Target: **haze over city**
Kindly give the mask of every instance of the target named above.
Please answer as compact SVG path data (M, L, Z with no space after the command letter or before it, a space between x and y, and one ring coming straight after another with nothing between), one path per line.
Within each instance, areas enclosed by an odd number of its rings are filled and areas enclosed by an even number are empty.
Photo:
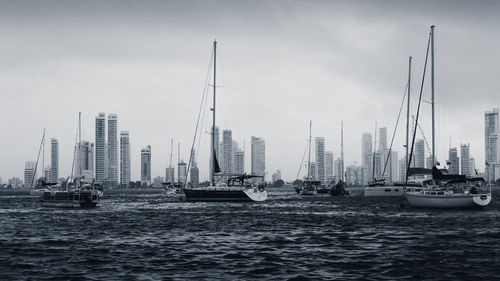
M71 170L78 112L82 112L82 139L95 142L95 118L99 112L114 113L118 115L118 131L130 131L132 180L140 178L140 149L152 145L152 176L163 175L170 159L170 139L174 139L174 164L177 158L177 142L181 143L181 159L188 160L199 107L208 69L213 39L218 40L218 108L217 124L220 129L231 129L235 140L246 150L246 170L250 171L250 136L262 137L266 143L266 171L270 174L279 168L287 181L295 178L307 144L309 119L313 122L313 137L325 137L325 147L337 158L340 152L340 120L344 121L345 165L361 164L361 134L367 132L374 134L375 120L379 127L386 127L390 140L407 80L408 56L413 56L412 109L414 114L421 80L429 27L436 25L436 144L438 161L447 160L449 146L457 147L468 142L478 170L484 171L484 112L500 105L497 82L499 59L496 52L500 37L497 31L499 3L491 1L390 2L334 1L266 1L244 2L210 1L145 1L70 2L64 1L18 1L0 3L0 90L1 94L0 111L0 175L4 180L13 176L22 177L25 161L35 159L44 127L48 136L59 139L60 176L68 176ZM208 178L209 136L204 134L197 158L202 181ZM430 106L423 102L421 125L430 140ZM403 154L404 126L401 120L393 149ZM424 100L430 100L429 79L424 87Z

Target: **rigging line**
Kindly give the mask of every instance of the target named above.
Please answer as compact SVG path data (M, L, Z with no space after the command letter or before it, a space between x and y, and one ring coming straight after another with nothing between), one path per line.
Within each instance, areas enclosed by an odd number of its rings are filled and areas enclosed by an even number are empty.
M420 124L420 123L415 124L417 125L420 132L424 140L424 142L427 148L429 153L432 155L432 152L430 148L426 137Z
M39 150L36 163L35 162L35 167L34 172L31 183L31 186L29 187L33 188L33 183L36 176L36 173L39 159L41 150L42 148L42 144L44 147L45 139L45 127L44 129L42 139L41 141ZM43 169L42 172L43 174Z
M407 95L408 88L408 84L407 82L405 89L405 90L398 115L394 130L388 154L384 165L384 169L382 174L382 178L384 178L385 173L388 162L389 159L391 155L393 142L395 137L395 135L398 125L400 118L400 117L402 110L404 104L405 98Z
M298 180L300 173L301 169L304 161L308 146L306 143L306 147L304 151L302 160L300 164L298 172L296 177ZM308 168L309 170L309 167Z
M75 157L76 159L76 151L77 153L76 145L78 138L78 124L77 126L77 130L75 138L74 154L73 156L72 165L71 174L71 178L73 178L74 168L76 160Z
M209 69L207 72L206 81L203 92L198 115L197 120L195 131L191 148L190 153L190 155L187 168L186 175L184 183L184 187L186 185L188 176L190 173L190 168L193 158L192 160L193 149L195 144L199 126L200 120L201 115L205 99L206 99L207 94L208 83L210 71L210 68L212 64L212 60L214 55L214 48L212 51L209 64Z
M411 150L407 165L405 177L405 187L407 186L408 178L408 174L413 154L414 145L415 143L415 139L417 128L418 120L420 109L424 84L428 58L430 42L431 36L429 35L425 60L424 67L421 84L418 104L414 130L413 134Z
M204 127L204 123L206 115L206 111L208 102L208 98L205 98L205 105L203 106L202 121L200 127L200 137L198 138L198 142L196 150L199 151L201 151L199 149L202 136L202 131ZM209 68L207 76L206 80L207 79L208 80L212 73L211 71L212 67L212 61L210 60L209 64ZM205 87L204 90L206 94L207 92L209 87L209 83L205 83ZM195 159L198 159L198 157L199 156L195 155ZM213 131L211 130L210 130L211 132Z

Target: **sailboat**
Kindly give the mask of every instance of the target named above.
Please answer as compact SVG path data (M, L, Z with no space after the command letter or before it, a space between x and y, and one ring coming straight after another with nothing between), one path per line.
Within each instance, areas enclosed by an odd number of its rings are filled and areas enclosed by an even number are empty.
M410 206L424 208L463 208L482 207L488 205L491 201L491 185L489 188L483 178L479 177L468 177L464 175L458 175L446 174L436 167L440 164L436 160L435 147L434 104L434 26L431 26L430 35L431 55L431 84L432 126L432 158L434 164L432 170L432 180L430 186L420 191L409 191L405 192L406 197ZM422 90L421 88L419 104L417 112L417 123L418 121L418 112L420 109L420 102L422 98ZM413 138L412 149L415 141L416 123ZM411 161L411 153L407 165L408 168ZM427 63L427 56L426 61L425 66Z
M92 180L85 179L82 174L82 166L80 162L77 166L79 171L77 176L73 176L73 168L75 167L76 161L81 161L82 157L80 157L81 149L81 113L79 113L78 133L78 143L75 147L75 151L73 160L73 164L71 176L67 178L65 190L57 190L53 189L45 191L40 199L42 206L47 207L59 207L76 208L81 207L83 208L96 207L100 200L103 194L103 187Z
M392 149L394 138L399 121L399 115L398 113L398 117L391 142L389 152L385 161L384 170L382 173L382 179L378 180L374 180L367 185L369 186L364 188L364 197L404 197L405 186L405 182L394 182L393 185L386 185L384 177L388 161L389 161ZM408 78L405 95L403 96L403 100L399 112L400 114L403 107L404 97L406 95L407 102L406 117L406 145L404 146L406 149L406 159L408 159L409 124L410 103L411 85L411 69L412 57L409 57ZM420 191L422 188L422 183L414 183L406 182L406 190ZM373 175L375 174L373 169Z
M344 166L344 160L343 139L343 121L341 121L341 173L340 178L336 185L330 188L328 193L332 196L337 196L350 195L351 193L350 189L345 187L345 180L344 175L345 177Z
M309 154L308 159L307 170L308 168L307 178L303 181L301 182L300 186L296 186L295 188L298 195L303 196L317 196L318 194L318 190L321 186L321 182L316 180L313 180L310 174L311 170L311 164L310 160L311 154L311 149L312 127L312 121L310 121L310 130L308 146Z
M215 138L216 102L216 57L217 41L213 41L213 98L212 117L213 121L211 135L212 137L210 153L211 157L210 174L210 182L209 186L199 187L193 187L185 184L183 190L187 201L265 201L267 197L266 185L264 181L264 175L254 175L250 174L236 175L222 175L217 159ZM224 176L228 179L224 182L219 182ZM220 176L219 181L216 181L216 176ZM260 184L255 180L260 178ZM194 151L192 146L191 151Z

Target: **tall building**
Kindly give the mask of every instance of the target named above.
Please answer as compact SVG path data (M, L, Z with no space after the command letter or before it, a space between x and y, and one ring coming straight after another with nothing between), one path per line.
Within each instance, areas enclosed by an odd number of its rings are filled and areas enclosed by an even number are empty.
M475 162L474 158L472 157L471 156L469 163L469 175L472 176L476 175Z
M460 167L458 154L457 149L458 148L450 148L449 151L449 159L450 163L449 165L448 172L451 174L456 174L456 175L460 174L460 170L459 167Z
M316 163L312 162L310 164L309 170L309 174L310 180L317 180L317 168ZM307 175L306 178L307 180Z
M199 184L199 170L197 166L196 157L196 153L194 147L191 151L191 165L189 174L190 176L190 184L193 186L198 186Z
M115 187L118 183L118 170L119 172L118 163L118 152L117 129L117 114L109 114L108 117L108 182L111 186Z
M407 170L406 155L399 160L399 180L400 182L404 182L406 179L406 168Z
M372 180L372 146L372 137L370 133L363 133L362 138L362 173L363 183L361 184L365 185L370 181Z
M383 158L381 152L377 152L379 151L372 153L374 154L372 160L373 161L372 165L375 165L372 167L372 171L374 174L374 178L375 180L379 180L382 178L383 168Z
M234 173L237 174L244 174L245 172L245 168L244 164L245 160L244 153L245 152L240 149L237 149L235 153L234 161L235 163L235 169Z
M499 128L499 108L495 108L491 111L485 111L485 169L486 179L488 182L492 182L499 178L500 176L495 174L495 164L499 163L500 157L500 151L498 150L499 144L499 139L498 134L500 133Z
M317 169L317 180L322 181L320 182L324 183L326 182L325 173L325 141L324 137L316 137L315 140L315 161Z
M95 174L96 180L100 182L104 182L107 178L106 173L107 175L106 152L105 129L105 113L100 113L96 116L95 133Z
M148 146L142 149L141 152L141 184L143 185L147 185L147 186L151 185L151 147L149 144Z
M187 164L183 161L181 160L178 164L178 181L182 183L186 182L187 172Z
M79 157L76 164L77 167L76 172L77 176L81 170L83 176L87 174L93 177L94 163L94 144L89 142L90 141L82 141L80 145L80 150Z
M390 182L395 182L399 180L399 169L400 167L398 161L398 152L396 151L391 151L391 152L387 165L387 171L388 177L385 178L388 178Z
M166 176L165 178L166 182L174 183L175 181L175 168L171 166L168 167L170 168L166 168Z
M461 149L461 153L460 157L461 159L460 163L461 169L461 173L459 174L469 176L471 175L470 164L470 144L462 144L460 145Z
M380 128L379 129L379 149L378 147L379 152L384 152L387 148L387 129L386 127L382 127Z
M51 170L50 177L49 181L52 183L57 183L59 178L59 151L58 140L52 137L51 142Z
M36 184L36 177L35 179L36 174L35 172L36 162L32 161L27 161L25 162L24 177L24 181L25 187L29 188L33 188Z
M266 167L265 162L265 142L262 138L253 136L251 138L251 173L256 175L263 176L265 180L265 171Z
M354 186L359 186L363 184L362 166L351 165L346 167L345 174L345 181L347 185Z
M223 149L222 153L223 161L222 170L225 175L227 175L232 173L233 156L233 148L232 131L230 130L223 130Z
M334 159L333 152L329 151L326 151L325 154L325 177L327 182L331 182L334 178Z
M131 169L130 164L130 147L129 132L127 131L121 131L120 134L120 184L122 187L126 187L129 185L130 179L130 173Z
M425 144L423 139L417 139L416 143L415 144L414 156L415 162L415 166L413 167L421 168L425 168Z
M434 165L432 155L429 155L426 159L426 168L428 169L432 169L433 165Z
M272 181L273 183L277 181L277 180L281 180L281 170L278 169L272 176Z

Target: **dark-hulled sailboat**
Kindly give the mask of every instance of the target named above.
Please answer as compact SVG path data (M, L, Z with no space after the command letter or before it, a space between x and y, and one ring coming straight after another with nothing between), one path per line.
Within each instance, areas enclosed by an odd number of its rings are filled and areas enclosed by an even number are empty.
M213 121L211 133L212 137L210 175L210 186L194 187L186 185L183 190L187 201L263 201L267 199L266 185L263 181L264 175L222 175L217 159L215 148L215 133L216 99L216 52L217 42L213 41L213 100L212 117ZM217 182L215 179L216 176L229 178L224 182ZM262 181L258 185L254 180L259 177Z

